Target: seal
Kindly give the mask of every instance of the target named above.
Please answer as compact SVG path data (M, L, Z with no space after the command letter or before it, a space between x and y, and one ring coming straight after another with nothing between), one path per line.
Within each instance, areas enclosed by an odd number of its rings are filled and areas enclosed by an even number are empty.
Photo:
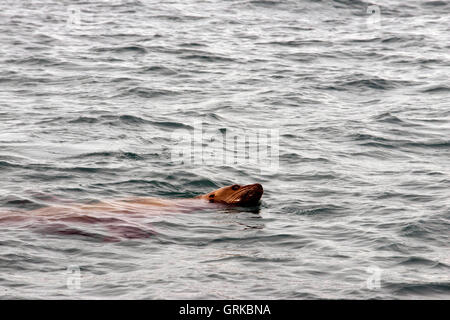
M144 217L151 215L187 213L207 209L212 209L217 206L235 207L244 206L256 207L259 203L264 191L260 184L242 185L235 184L230 186L223 187L208 193L191 198L177 199L165 199L148 197L115 199L106 199L89 203L81 203L55 198L45 206L37 209L29 210L2 211L0 207L0 223L25 225L35 228L40 228L44 233L67 235L76 235L102 239L106 241L118 241L122 238L132 239L148 237L157 234L146 221ZM92 229L86 228L86 224L95 224L105 227L109 232L105 234L92 232Z
M257 206L264 192L261 183L241 186L237 184L220 188L211 192L188 199L166 199L146 197L118 199L108 199L96 201L88 204L66 202L29 211L29 213L36 215L54 215L60 213L66 214L71 211L75 211L79 214L87 213L91 214L96 213L102 214L111 213L135 213L156 214L164 212L188 212L211 207L211 204L218 204L230 206Z

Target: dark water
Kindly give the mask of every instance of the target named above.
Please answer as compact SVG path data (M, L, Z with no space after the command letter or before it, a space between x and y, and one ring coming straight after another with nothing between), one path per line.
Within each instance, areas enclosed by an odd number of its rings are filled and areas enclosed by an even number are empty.
M147 298L253 299L368 298L450 298L449 211L450 163L450 3L446 1L384 1L380 7L364 1L199 1L90 1L1 1L0 8L0 211L4 211L0 225L0 298ZM266 188L260 210L213 208L184 213L115 216L116 228L127 231L120 241L104 241L110 234L103 221L90 218L68 221L8 220L11 211L28 211L68 200L80 202L133 196L188 198L231 183L260 183ZM211 130L279 129L279 168L268 172L260 171L258 165L185 164L171 162L172 134L177 129L191 130L198 121Z

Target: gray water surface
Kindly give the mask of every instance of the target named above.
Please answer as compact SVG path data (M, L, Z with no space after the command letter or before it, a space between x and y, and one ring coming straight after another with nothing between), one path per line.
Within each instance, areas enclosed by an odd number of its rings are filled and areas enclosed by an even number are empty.
M449 211L450 163L450 3L446 1L384 1L379 6L363 1L250 1L246 0L98 1L0 1L0 213L0 298L63 299L81 298L154 299L351 299L450 298ZM127 231L119 241L105 241L111 234L102 221L50 221L9 219L12 211L26 212L62 201L84 202L123 197L189 198L234 183L261 183L265 190L259 210L220 207L181 213L118 216L118 229ZM183 163L171 162L172 134L179 129L191 130L200 121L209 130L279 129L279 168L265 172L258 165Z

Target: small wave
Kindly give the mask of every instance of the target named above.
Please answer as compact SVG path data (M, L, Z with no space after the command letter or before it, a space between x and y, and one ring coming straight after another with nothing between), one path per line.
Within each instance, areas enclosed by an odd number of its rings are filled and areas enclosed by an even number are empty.
M424 296L431 297L436 294L437 295L447 295L450 291L450 282L433 282L411 283L407 283L403 282L399 283L388 282L384 282L383 286L393 291L395 295L420 295Z
M266 0L251 0L249 3L252 5L257 6L268 7L272 8L271 7L279 6L281 4L280 1Z
M373 135L369 134L365 134L357 133L356 134L352 134L349 136L352 140L359 141L368 141L366 140L381 142L392 142L392 140L391 140Z
M422 35L403 35L401 36L396 36L386 37L381 40L381 42L386 44L393 43L402 43L412 41L422 41L424 40L424 36Z
M48 118L43 120L41 120L35 123L38 124L45 124L57 122L57 123L65 120L64 118L59 116L59 117Z
M4 61L7 63L16 64L20 64L37 65L48 66L58 64L58 62L47 58L31 57L27 57L29 58L19 59L11 59Z
M442 149L448 149L450 146L450 141L421 141L401 140L397 140L385 138L369 134L359 134L354 134L348 136L355 141L363 141L359 144L363 146L386 148L390 149L399 148L412 148L410 147L419 148Z
M163 128L167 128L172 129L182 128L190 130L194 130L192 126L182 123L183 122L156 120L149 120L141 116L134 115L128 114L117 115L119 116L111 115L103 115L98 118L86 117L80 117L74 120L69 121L69 123L96 123L100 122L102 123L106 123L110 125L119 125L123 124L136 126L137 125L145 125L145 124ZM111 154L105 154L105 156L109 156ZM56 119L52 120L56 122Z
M220 186L212 180L211 179L203 178L204 179L199 179L193 180L183 184L183 186L199 188L209 188L213 189L215 188L219 188Z
M295 206L290 205L282 207L282 211L288 213L299 215L313 216L318 215L323 215L334 214L339 213L342 208L333 205L327 206L316 207L308 208L303 208L299 206Z
M362 146L378 148L395 149L397 147L391 144L382 143L378 142L367 142L365 143L361 143L360 145Z
M40 207L40 205L34 201L29 199L16 197L18 198L7 198L2 201L3 205L8 206L6 207L11 207L19 209L35 209L39 207Z
M386 113L383 113L374 117L374 119L378 121L379 122L391 123L396 124L405 124L405 122L398 117L388 112L384 112Z
M207 112L209 113L204 114L204 117L207 119L209 119L217 121L224 121L225 119L217 114L218 113L211 112Z
M340 81L336 82L333 86L326 87L326 89L339 90L343 90L355 88L368 88L378 90L386 90L398 88L404 86L413 85L412 81L391 80L376 78L371 78L367 79L363 79L344 81Z
M443 149L448 149L450 146L450 140L425 141L398 140L391 139L385 138L371 134L365 134L357 133L355 134L348 135L349 138L354 141L362 141L361 145L366 146L388 148L390 149L395 148L411 148L409 147L420 148ZM401 119L394 119L390 116L386 115L380 118L382 119L395 122Z
M110 152L104 151L106 152L97 152L80 154L75 156L72 156L64 159L79 159L98 158L102 158L100 159L109 158L125 159L136 160L142 160L145 158L144 157L136 153L130 152Z
M440 64L444 62L443 60L435 58L429 58L421 57L416 59L416 63L423 65L428 64ZM401 62L406 63L411 63L410 59L405 61L401 61Z
M132 180L128 180L119 182L111 183L115 185L130 184L148 184L161 187L166 186L173 186L169 183L160 181L153 180L137 179L130 179Z
M258 263L271 262L286 262L295 261L296 257L288 255L281 257L279 255L269 256L254 255L244 254L232 254L228 256L222 256L216 259L212 259L203 261L205 263L223 263L227 261L246 262L254 262Z
M123 0L121 1L112 1L100 2L99 1L98 6L117 7L123 7L128 11L119 11L123 13L130 12L135 12L133 7L140 7L145 6L145 2L141 0ZM140 8L135 8L138 9Z
M332 2L335 7L342 7L339 5L346 5L346 7L350 7L365 8L367 7L367 2L359 0L333 0Z
M401 265L413 265L428 266L434 268L450 268L450 266L447 265L438 261L431 260L423 257L413 256L407 258L399 263Z
M206 52L197 52L195 53L185 54L180 57L181 59L192 60L198 60L204 62L231 62L235 61L235 59L227 57L216 55Z
M129 115L120 115L119 120L123 123L136 125L134 124L150 124L154 126L168 128L172 129L177 128L193 129L193 127L189 125L186 125L180 122L170 121L151 121L137 116Z
M68 121L68 123L89 123L87 124L97 123L99 120L97 118L87 117L79 117L76 119Z
M153 15L152 18L159 19L163 19L171 21L181 22L185 22L201 20L208 18L206 16L192 15L187 15L180 11L176 15L174 14L167 14Z
M175 91L163 89L157 89L141 87L137 87L126 90L125 92L124 92L118 95L119 96L124 96L135 95L144 98L154 98L164 96L172 96L177 95L180 93Z
M189 125L184 124L179 122L169 121L152 121L151 124L155 126L173 129L178 128L182 128L190 130L193 130L193 127Z
M187 42L189 43L184 43L180 44L180 46L185 47L196 47L194 48L201 47L206 47L206 45L201 43L195 42Z
M76 167L58 168L58 170L63 171L73 172L88 173L96 173L100 172L104 170L103 168L93 167L88 167L76 166Z
M149 67L145 67L140 69L139 73L143 74L150 73L156 73L162 75L175 75L179 73L170 68L161 66L151 66Z
M399 197L403 196L401 195L403 194L396 192L385 191L374 195L375 199L380 200L389 199Z
M138 124L149 123L149 121L137 116L131 115L127 115L127 114L125 115L120 115L118 119L123 123L127 124L131 124L133 125Z
M146 191L148 186L154 187L152 189L156 190L160 193L167 191L171 194L178 189L171 184L167 182L155 180L137 179L129 179L131 180L118 181L107 183L96 183L92 185L98 187L121 186L131 186L135 188L135 191L140 186L144 186Z
M1 160L0 161L0 171L3 168L7 169L8 168L19 168L23 166L21 165L12 163L7 161Z
M435 220L437 221L429 221L422 220L418 221L409 223L402 227L400 231L400 235L407 237L412 237L420 239L428 238L426 239L434 238L438 238L435 236L439 235L441 228L449 227L449 223L445 221Z
M412 147L429 148L438 149L446 149L450 148L450 140L449 141L445 141L425 142L408 142L404 144L403 145L403 146Z
M298 164L300 162L317 162L328 163L331 161L327 159L320 157L314 158L301 156L300 154L294 153L288 153L284 154L280 154L279 158L281 162L294 164ZM324 178L325 175L320 176Z
M104 52L123 53L134 53L145 54L148 52L147 51L144 47L140 46L132 45L133 46L114 47L116 48L106 47L102 47L93 49L94 52Z
M425 1L427 2L423 2L422 5L423 6L437 7L446 6L448 5L447 1Z
M275 41L264 43L265 44L271 45L275 45L291 47L296 47L308 45L315 45L313 46L322 45L327 45L331 44L327 41L315 40L289 40L285 41Z
M60 180L67 181L71 179L74 179L76 177L73 175L56 174L46 173L41 173L35 174L31 173L33 174L21 175L21 178L23 178L30 181L44 181L49 183L50 182Z
M427 93L447 93L450 91L450 87L445 85L437 85L425 89L420 92Z
M400 243L394 243L386 239L380 239L379 241L383 243L383 244L377 247L376 246L376 250L394 252L396 252L404 254L410 254L410 253L408 249L410 248Z

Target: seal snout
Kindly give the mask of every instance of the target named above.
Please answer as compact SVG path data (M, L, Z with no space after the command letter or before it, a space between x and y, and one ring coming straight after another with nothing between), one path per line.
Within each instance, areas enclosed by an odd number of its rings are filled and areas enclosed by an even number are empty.
M247 204L257 204L261 198L263 193L263 188L261 184L257 183L258 184L249 185L245 187L249 190L243 195L242 199L241 197L241 202Z

